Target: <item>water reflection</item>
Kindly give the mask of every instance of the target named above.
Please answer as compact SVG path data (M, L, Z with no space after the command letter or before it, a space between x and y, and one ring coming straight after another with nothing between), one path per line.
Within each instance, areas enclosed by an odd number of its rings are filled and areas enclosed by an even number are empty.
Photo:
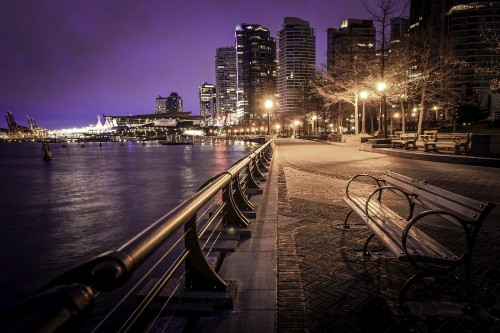
M226 170L235 162L248 153L252 147L246 144L229 144L180 146L142 145L138 143L129 143L122 147L118 143L88 144L83 149L77 144L68 144L66 148L53 144L54 158L49 162L43 162L40 144L0 144L2 185L0 189L0 266L2 270L0 277L0 291L4 297L0 310L11 303L32 293L53 277L65 271L70 267L97 254L117 247L193 194L209 178Z

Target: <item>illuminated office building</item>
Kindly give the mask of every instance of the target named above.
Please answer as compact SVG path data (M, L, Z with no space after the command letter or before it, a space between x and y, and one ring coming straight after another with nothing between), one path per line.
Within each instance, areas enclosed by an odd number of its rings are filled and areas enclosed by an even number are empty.
M156 98L155 112L156 114L160 114L168 112L167 111L167 98L160 95Z
M438 1L424 0L417 1L413 0L410 7L410 38L427 26L431 27L426 33L431 30L431 59L448 59L449 61L467 63L465 67L459 69L455 67L446 81L447 88L477 98L481 110L487 111L489 119L500 119L499 105L494 103L498 96L499 92L493 80L499 76L500 56L499 51L492 50L492 46L498 48L498 39L493 44L488 40L493 36L500 36L500 3L491 1L442 0ZM423 48L418 44L418 39L414 39L410 44L418 50Z
M265 112L264 105L265 100L275 95L276 91L277 70L276 51L276 43L275 39L271 37L268 28L255 24L242 24L237 26L235 31L237 72L237 95L236 116L238 123L249 124L260 120Z
M279 112L283 114L290 114L300 111L301 100L303 100L304 90L316 76L316 38L314 28L311 28L309 22L295 17L286 17L278 36L279 71L278 88L278 104Z
M334 67L340 63L342 59L349 59L355 56L360 56L373 57L375 50L375 29L371 20L365 20L348 18L342 21L340 28L333 28L327 29L328 40L327 51L327 63L328 71L332 71Z
M237 122L236 116L236 110L237 96L236 91L237 87L236 54L236 50L234 46L224 47L216 49L215 63L216 71L215 75L216 77L216 105L217 119L222 119L224 124L232 124Z
M496 1L451 1L446 15L448 40L448 50L455 60L466 62L469 66L454 73L451 83L453 89L464 89L474 91L480 102L482 109L489 109L491 118L500 119L500 112L499 105L492 105L492 88L500 93L499 88L491 85L493 79L498 79L500 68L500 56L498 52L498 39L500 35L500 3ZM498 36L494 43L488 42L489 37ZM491 50L492 46L497 48L496 53Z
M217 123L216 106L216 90L214 85L204 82L199 88L199 108L200 116L204 119L205 123L211 125Z

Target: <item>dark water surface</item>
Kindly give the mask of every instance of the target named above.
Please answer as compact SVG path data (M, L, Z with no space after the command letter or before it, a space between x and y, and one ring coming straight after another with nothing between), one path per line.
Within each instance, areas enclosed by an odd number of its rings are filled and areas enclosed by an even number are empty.
M197 143L193 145L165 146L149 143L145 146L131 142L122 147L117 143L104 143L100 148L98 143L89 143L82 149L79 144L69 144L63 148L60 143L50 145L55 157L50 161L44 163L41 143L0 143L0 290L2 297L0 307L2 311L33 293L53 278L79 263L105 251L116 249L140 231L193 194L209 178L226 170L235 162L252 150L252 145L239 141L231 143Z

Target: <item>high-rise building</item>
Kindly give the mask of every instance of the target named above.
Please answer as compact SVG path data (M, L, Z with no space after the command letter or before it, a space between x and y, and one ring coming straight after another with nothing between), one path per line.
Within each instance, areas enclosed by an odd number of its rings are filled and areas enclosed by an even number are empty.
M300 110L301 101L304 94L304 87L308 85L316 76L316 40L314 28L311 28L309 22L295 17L286 17L279 33L279 38L278 55L280 70L279 68L278 91L279 95L278 100L278 108L280 113L285 114L295 113Z
M204 82L199 88L199 105L200 115L203 119L206 124L212 125L217 123L216 104L216 90L215 85Z
M446 61L453 64L459 62L468 66L453 67L448 73L445 81L447 89L477 99L482 110L488 110L490 118L495 119L500 117L499 105L492 105L496 97L491 85L492 80L498 77L498 69L500 65L500 55L491 48L492 44L488 43L489 36L500 36L500 3L496 1L480 0L476 1L456 0L442 0L438 1L430 0L412 0L410 8L410 44L417 55L424 47L416 36L425 35L424 41L429 44L432 65L446 65L438 61ZM415 74L419 72L418 63L413 67Z
M328 71L332 71L335 66L338 65L341 60L346 57L350 58L356 56L360 56L373 57L375 50L375 29L371 20L354 19L350 18L342 21L340 28L331 28L327 30L328 37L327 56L327 65Z
M492 105L492 80L498 79L500 68L500 55L498 51L498 38L500 34L500 1L478 1L450 0L446 15L447 43L447 50L454 60L467 63L469 66L453 72L453 76L449 82L452 89L460 89L475 93L479 100L481 109L488 110L492 119L500 119L500 105ZM489 40L494 35L497 39L493 39L493 44ZM491 47L497 47L497 52L493 51Z
M177 92L172 92L169 97L166 98L166 109L167 113L178 113L183 112L183 103L182 99L178 94Z
M236 27L235 34L236 48L237 70L237 104L236 117L239 123L248 124L258 120L266 111L264 108L264 101L276 93L277 68L276 53L276 43L275 39L271 37L268 28L255 24L241 24Z
M449 0L422 0L416 1L412 0L410 6L409 44L413 54L417 55L425 53L424 50L429 50L429 59L437 59L442 51L442 46L446 44L446 32L443 28L444 13L446 12L446 7L445 3ZM418 63L412 64L412 71L418 76L421 70Z
M167 98L160 95L156 98L155 113L157 114L166 113L167 111Z
M237 88L236 54L236 50L234 46L228 47L216 48L215 64L216 70L216 105L217 119L223 119L225 124L232 124L237 122L236 116L236 108L237 96L236 92Z
M409 27L409 19L402 17L396 17L392 18L391 17L390 26L391 33L390 37L390 41L391 47L396 44L406 44L408 39Z

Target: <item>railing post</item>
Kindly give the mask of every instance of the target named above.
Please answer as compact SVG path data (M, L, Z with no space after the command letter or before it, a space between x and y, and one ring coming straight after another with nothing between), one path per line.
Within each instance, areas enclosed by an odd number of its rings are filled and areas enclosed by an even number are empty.
M246 187L246 192L248 192L254 194L262 194L263 192L259 185L256 181L253 176L251 163L247 163L249 164L246 167L245 177Z
M241 185L240 175L238 173L233 181L234 186L233 195L235 202L237 206L244 215L248 218L256 218L255 206L250 202L244 194Z
M249 227L250 223L249 222L239 209L234 199L232 185L233 181L231 180L225 187L222 192L222 198L224 203L225 203L223 219L223 226L244 227Z
M257 166L259 169L260 170L265 172L268 171L268 167L265 165L262 157L263 157L261 153L260 153L257 158Z
M193 216L188 223L186 223L184 227L185 233L185 246L189 252L185 263L186 281L186 290L195 291L227 291L228 283L223 280L208 263L204 254L200 246L196 228L196 216Z
M252 177L261 181L264 181L265 179L265 178L261 171L258 167L256 162L255 159L252 159L249 163L249 164L251 167L252 173Z

